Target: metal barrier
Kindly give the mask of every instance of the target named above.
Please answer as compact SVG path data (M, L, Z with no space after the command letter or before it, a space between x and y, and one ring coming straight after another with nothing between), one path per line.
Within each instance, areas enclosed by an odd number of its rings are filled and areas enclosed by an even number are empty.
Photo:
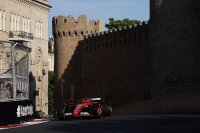
M17 42L12 42L0 41L0 102L13 101L15 101L29 99L29 53L31 52L31 48L24 46L24 45Z

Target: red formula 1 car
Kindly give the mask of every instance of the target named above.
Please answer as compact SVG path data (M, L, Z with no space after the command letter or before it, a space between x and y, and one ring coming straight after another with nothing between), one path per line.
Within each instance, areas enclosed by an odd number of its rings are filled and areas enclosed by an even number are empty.
M74 102L70 102L66 104L61 104L57 110L57 118L61 120L71 118L78 118L89 117L100 118L102 116L111 116L112 114L112 109L111 104L107 104L100 98L87 98L87 97L83 99L77 104L72 103Z
M84 117L90 117L88 116L93 117L100 118L103 114L103 109L102 105L98 102L93 101L89 98L85 97L87 98L83 99L82 100L79 104L77 104L74 110L72 115L74 115L72 116L78 118L81 117L79 118Z

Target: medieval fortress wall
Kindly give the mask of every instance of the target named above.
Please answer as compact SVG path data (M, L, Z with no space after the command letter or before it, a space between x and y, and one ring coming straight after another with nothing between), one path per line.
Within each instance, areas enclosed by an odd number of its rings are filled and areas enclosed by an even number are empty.
M148 58L147 44L148 40L148 23L144 22L140 24L126 27L122 27L108 31L102 32L100 26L102 25L100 20L96 21L90 21L87 26L87 21L85 16L79 16L77 23L71 16L65 17L60 16L53 18L55 43L55 61L56 89L58 89L55 94L60 97L56 100L72 99L75 100L86 96L95 97L103 97L114 100L118 105L125 102L138 100L148 98L148 76L146 76L148 73L147 68ZM124 96L121 96L121 92L123 92Z
M200 1L196 0L187 0L183 1L179 0L174 1L172 0L151 0L151 17L150 24L151 28L150 34L150 38L151 62L151 87L152 97L174 96L195 93L200 93L200 84L199 79L200 71L199 66L200 68L200 51L199 53L200 47L199 48L200 40L199 36L200 30L200 21L199 17L200 11Z
M93 21L95 20L90 20L88 24L87 20L87 16L82 15L78 17L77 22L72 16L68 16L66 17L62 16L54 17L53 20L53 32L55 40L55 51L55 65L56 85L56 89L57 87L58 91L56 91L56 95L60 98L57 100L64 100L67 96L69 99L69 93L68 93L70 88L74 88L74 85L71 84L70 81L62 77L66 77L66 76L70 78L69 74L64 74L69 69L70 62L75 54L76 48L78 44L79 41L84 39L84 36L93 33L98 33L102 31L102 22L101 20ZM69 73L74 76L75 76L71 70L67 73ZM78 66L78 69L81 69L81 66ZM76 75L80 75L80 73ZM77 80L80 78L76 78ZM80 84L80 79L79 82Z
M122 104L126 102L132 102L148 98L148 51L147 47L148 43L148 22L143 22L142 24L125 27L121 27L110 31L102 32L98 34L93 34L85 37L85 39L79 43L81 50L81 83L80 96L104 97L106 99L112 99L114 105L118 105Z
M199 19L200 5L198 0L175 0L150 0L150 17L149 24L143 22L142 24L119 28L105 32L100 32L99 27L100 23L94 21L92 28L88 28L87 20L78 18L77 22L65 17L60 16L53 19L53 31L55 42L55 63L56 105L69 99L76 100L85 96L94 97L103 97L112 100L114 105L119 106L129 103L136 103L132 112L139 113L148 113L186 112L194 112L200 109L199 97L200 93L199 88L200 84L199 80L200 68L199 55L200 48L198 44L200 43L199 36Z

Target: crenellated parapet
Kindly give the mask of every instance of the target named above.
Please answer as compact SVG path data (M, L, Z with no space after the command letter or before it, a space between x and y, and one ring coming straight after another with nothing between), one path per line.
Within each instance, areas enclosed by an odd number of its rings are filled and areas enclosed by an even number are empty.
M71 31L73 32L69 31L68 32L64 31L56 31L58 32L54 32L54 37L78 37L83 36L87 33L86 32L80 31Z
M124 35L129 35L127 36L136 35L140 35L146 33L148 29L148 23L149 22L145 21L139 24L137 24L126 26L121 27L112 29L107 31L102 31L104 32L90 34L85 36L85 39L88 39L94 37L101 36L105 36L105 37L107 36L116 34L117 35L123 36L122 33L124 33Z
M53 17L52 23L53 25L53 33L55 37L66 37L83 36L89 34L101 32L103 28L103 24L102 20L89 20L91 21L87 22L87 17L84 15L80 15L77 19L76 21L73 16L61 16Z
M81 43L83 52L91 50L95 50L99 49L110 48L128 44L136 43L140 43L145 42L148 40L148 22L141 22L143 23L126 26L121 27L106 31L103 32L86 35L85 34L84 39Z

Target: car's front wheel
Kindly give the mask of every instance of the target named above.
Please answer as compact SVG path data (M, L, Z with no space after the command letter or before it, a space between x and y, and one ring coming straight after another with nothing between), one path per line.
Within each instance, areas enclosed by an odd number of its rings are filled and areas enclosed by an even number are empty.
M56 111L56 117L60 120L64 120L65 118L65 110L66 104L64 103L60 105L59 105Z

